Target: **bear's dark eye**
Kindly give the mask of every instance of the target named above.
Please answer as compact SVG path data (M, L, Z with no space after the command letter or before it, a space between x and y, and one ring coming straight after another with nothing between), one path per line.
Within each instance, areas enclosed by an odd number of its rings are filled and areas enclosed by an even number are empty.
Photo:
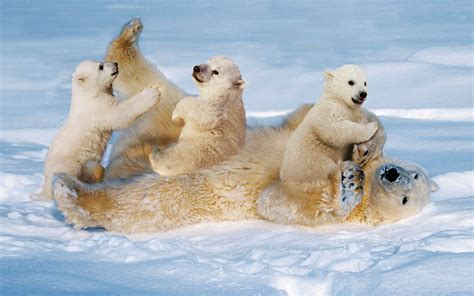
M408 197L404 196L402 201L402 205L403 205L407 204L408 200Z
M368 83L364 82L364 86L367 86L367 84Z
M355 84L354 81L350 80L349 82L348 80L348 84L352 86Z
M212 73L215 75L219 75L219 72L217 70L213 70Z
M99 70L103 70L104 66L105 65L101 64L99 66Z

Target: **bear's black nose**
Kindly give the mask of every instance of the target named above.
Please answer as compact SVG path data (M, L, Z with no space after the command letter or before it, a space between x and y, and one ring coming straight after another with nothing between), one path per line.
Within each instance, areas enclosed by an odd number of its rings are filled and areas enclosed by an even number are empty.
M200 71L200 70L199 66L194 66L193 70L195 73L199 73Z
M367 93L365 92L360 92L359 96L361 96L359 97L365 99L367 97Z
M395 168L390 168L390 169L386 171L384 175L386 179L390 182L394 182L399 176L400 175L397 169Z

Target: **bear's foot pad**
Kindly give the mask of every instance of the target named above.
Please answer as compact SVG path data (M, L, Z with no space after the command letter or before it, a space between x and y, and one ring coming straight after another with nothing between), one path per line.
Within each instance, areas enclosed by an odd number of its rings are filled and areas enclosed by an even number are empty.
M361 202L363 194L364 177L364 173L359 166L352 162L345 162L343 168L341 175L341 183L339 201L340 208L339 211L341 215L345 216L349 215L356 206Z

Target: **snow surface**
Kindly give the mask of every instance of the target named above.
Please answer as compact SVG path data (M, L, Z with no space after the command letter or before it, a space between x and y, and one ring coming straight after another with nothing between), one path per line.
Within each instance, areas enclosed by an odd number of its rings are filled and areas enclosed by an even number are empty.
M308 1L275 2L271 1L209 2L149 1L22 1L0 1L0 127L0 295L123 294L190 295L474 295L474 151L474 128L472 6L471 1L391 1L375 2L345 1L338 5ZM42 180L42 168L48 145L68 112L71 72L82 59L101 59L107 44L125 22L139 15L145 24L141 45L144 52L170 78L189 92L196 92L190 77L190 68L216 54L226 54L236 59L248 84L244 94L250 125L278 124L285 114L304 102L315 102L321 90L323 70L347 63L358 63L368 72L369 92L367 106L380 116L388 135L386 153L393 157L417 162L426 168L440 186L440 190L432 195L432 201L419 215L395 224L375 228L362 225L337 225L313 228L283 226L261 221L246 221L196 225L165 233L128 236L96 229L77 231L67 225L53 203L31 201L30 194L37 190Z

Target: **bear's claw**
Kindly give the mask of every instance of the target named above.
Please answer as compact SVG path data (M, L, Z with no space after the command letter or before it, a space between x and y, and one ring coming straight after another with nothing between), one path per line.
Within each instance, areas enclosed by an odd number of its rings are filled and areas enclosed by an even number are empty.
M360 167L354 163L348 161L343 164L341 176L341 180L339 202L340 207L339 212L341 216L348 216L357 205L361 202L363 194L364 173Z

